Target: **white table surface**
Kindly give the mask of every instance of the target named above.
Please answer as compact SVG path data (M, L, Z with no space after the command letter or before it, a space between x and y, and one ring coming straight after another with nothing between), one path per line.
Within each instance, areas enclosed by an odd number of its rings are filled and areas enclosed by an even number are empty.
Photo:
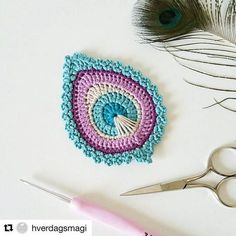
M127 216L145 226L154 229L162 235L187 236L223 236L236 236L236 210L227 208L218 203L211 192L203 189L180 191L127 198L121 198L119 194L136 187L186 176L197 173L206 167L208 155L212 149L236 139L236 114L217 107L205 110L201 107L211 104L215 93L193 87L183 82L183 69L168 54L159 52L150 46L140 43L131 23L131 13L135 0L40 0L0 0L0 27L1 31L0 42L0 95L0 204L0 219L83 219L69 209L64 203L36 190L21 184L17 179L24 178L71 195L76 194L84 195L90 199ZM90 55L105 58L118 59L139 69L157 84L168 109L169 124L164 138L153 156L154 161L152 165L134 163L117 167L110 167L95 164L80 151L76 149L68 138L61 115L62 71L64 56L77 51L84 52ZM124 235L93 221L94 236L110 235L117 236Z

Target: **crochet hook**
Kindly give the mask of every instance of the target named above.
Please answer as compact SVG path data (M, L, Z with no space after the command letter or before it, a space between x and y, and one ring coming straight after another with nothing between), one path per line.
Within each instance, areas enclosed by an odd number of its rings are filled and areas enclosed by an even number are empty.
M90 217L90 218L103 223L112 227L130 236L156 236L158 235L151 234L144 230L139 226L131 221L114 213L107 209L106 209L88 201L77 196L71 198L64 195L45 188L30 182L26 180L20 179L20 181L26 184L41 190L62 200L65 202L69 203L72 208L76 211L84 214Z

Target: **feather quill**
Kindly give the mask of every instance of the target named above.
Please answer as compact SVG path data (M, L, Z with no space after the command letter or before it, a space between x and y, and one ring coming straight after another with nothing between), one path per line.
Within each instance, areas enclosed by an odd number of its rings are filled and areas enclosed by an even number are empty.
M230 93L236 93L236 4L236 0L139 0L134 9L134 24L138 29L139 34L144 41L151 44L160 50L165 50L172 54L178 63L184 67L207 78L205 84L197 82L185 81L190 84L201 88ZM217 105L234 112L236 110L227 106L222 103L236 99L228 97L218 102L218 100L212 105ZM225 81L227 87L209 85L208 78L213 78L215 82Z

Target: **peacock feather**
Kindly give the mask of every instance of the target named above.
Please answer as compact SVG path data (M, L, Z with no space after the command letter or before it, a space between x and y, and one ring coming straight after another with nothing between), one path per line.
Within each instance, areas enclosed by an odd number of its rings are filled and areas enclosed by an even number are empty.
M235 92L236 94L236 0L141 0L136 3L134 11L134 24L138 29L138 33L144 41L151 44L157 49L167 51L174 56L177 62L186 68L192 71L198 75L197 81L192 81L186 80L187 83L205 89L217 91L224 94L223 100L215 99L215 103L207 107L211 107L218 104L222 107L231 111L236 112L235 108L224 105L229 101L236 101ZM201 82L198 81L201 76Z

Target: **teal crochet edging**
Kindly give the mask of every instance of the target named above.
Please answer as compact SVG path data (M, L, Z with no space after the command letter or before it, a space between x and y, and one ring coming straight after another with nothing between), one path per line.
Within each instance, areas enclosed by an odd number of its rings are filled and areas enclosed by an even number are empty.
M65 128L69 134L69 137L74 143L77 148L82 149L85 155L93 159L97 163L104 163L109 166L116 165L120 165L123 163L129 164L133 158L138 162L142 162L151 163L152 161L151 157L153 153L153 146L160 142L165 130L165 127L167 123L166 108L163 104L163 100L162 96L158 94L157 86L152 84L149 78L144 77L140 71L137 71L130 66L126 66L118 61L95 59L88 56L82 53L75 53L74 55L65 57L65 61L63 69L63 92L61 109L62 107L62 117L65 122ZM87 144L87 143L81 136L76 127L76 124L73 118L72 107L72 98L73 82L76 78L77 72L84 70L89 70L91 69L111 71L124 74L124 76L129 77L144 87L152 97L154 103L156 107L156 111L158 115L155 126L151 135L141 148L137 148L131 151L114 154L107 154L97 150Z

